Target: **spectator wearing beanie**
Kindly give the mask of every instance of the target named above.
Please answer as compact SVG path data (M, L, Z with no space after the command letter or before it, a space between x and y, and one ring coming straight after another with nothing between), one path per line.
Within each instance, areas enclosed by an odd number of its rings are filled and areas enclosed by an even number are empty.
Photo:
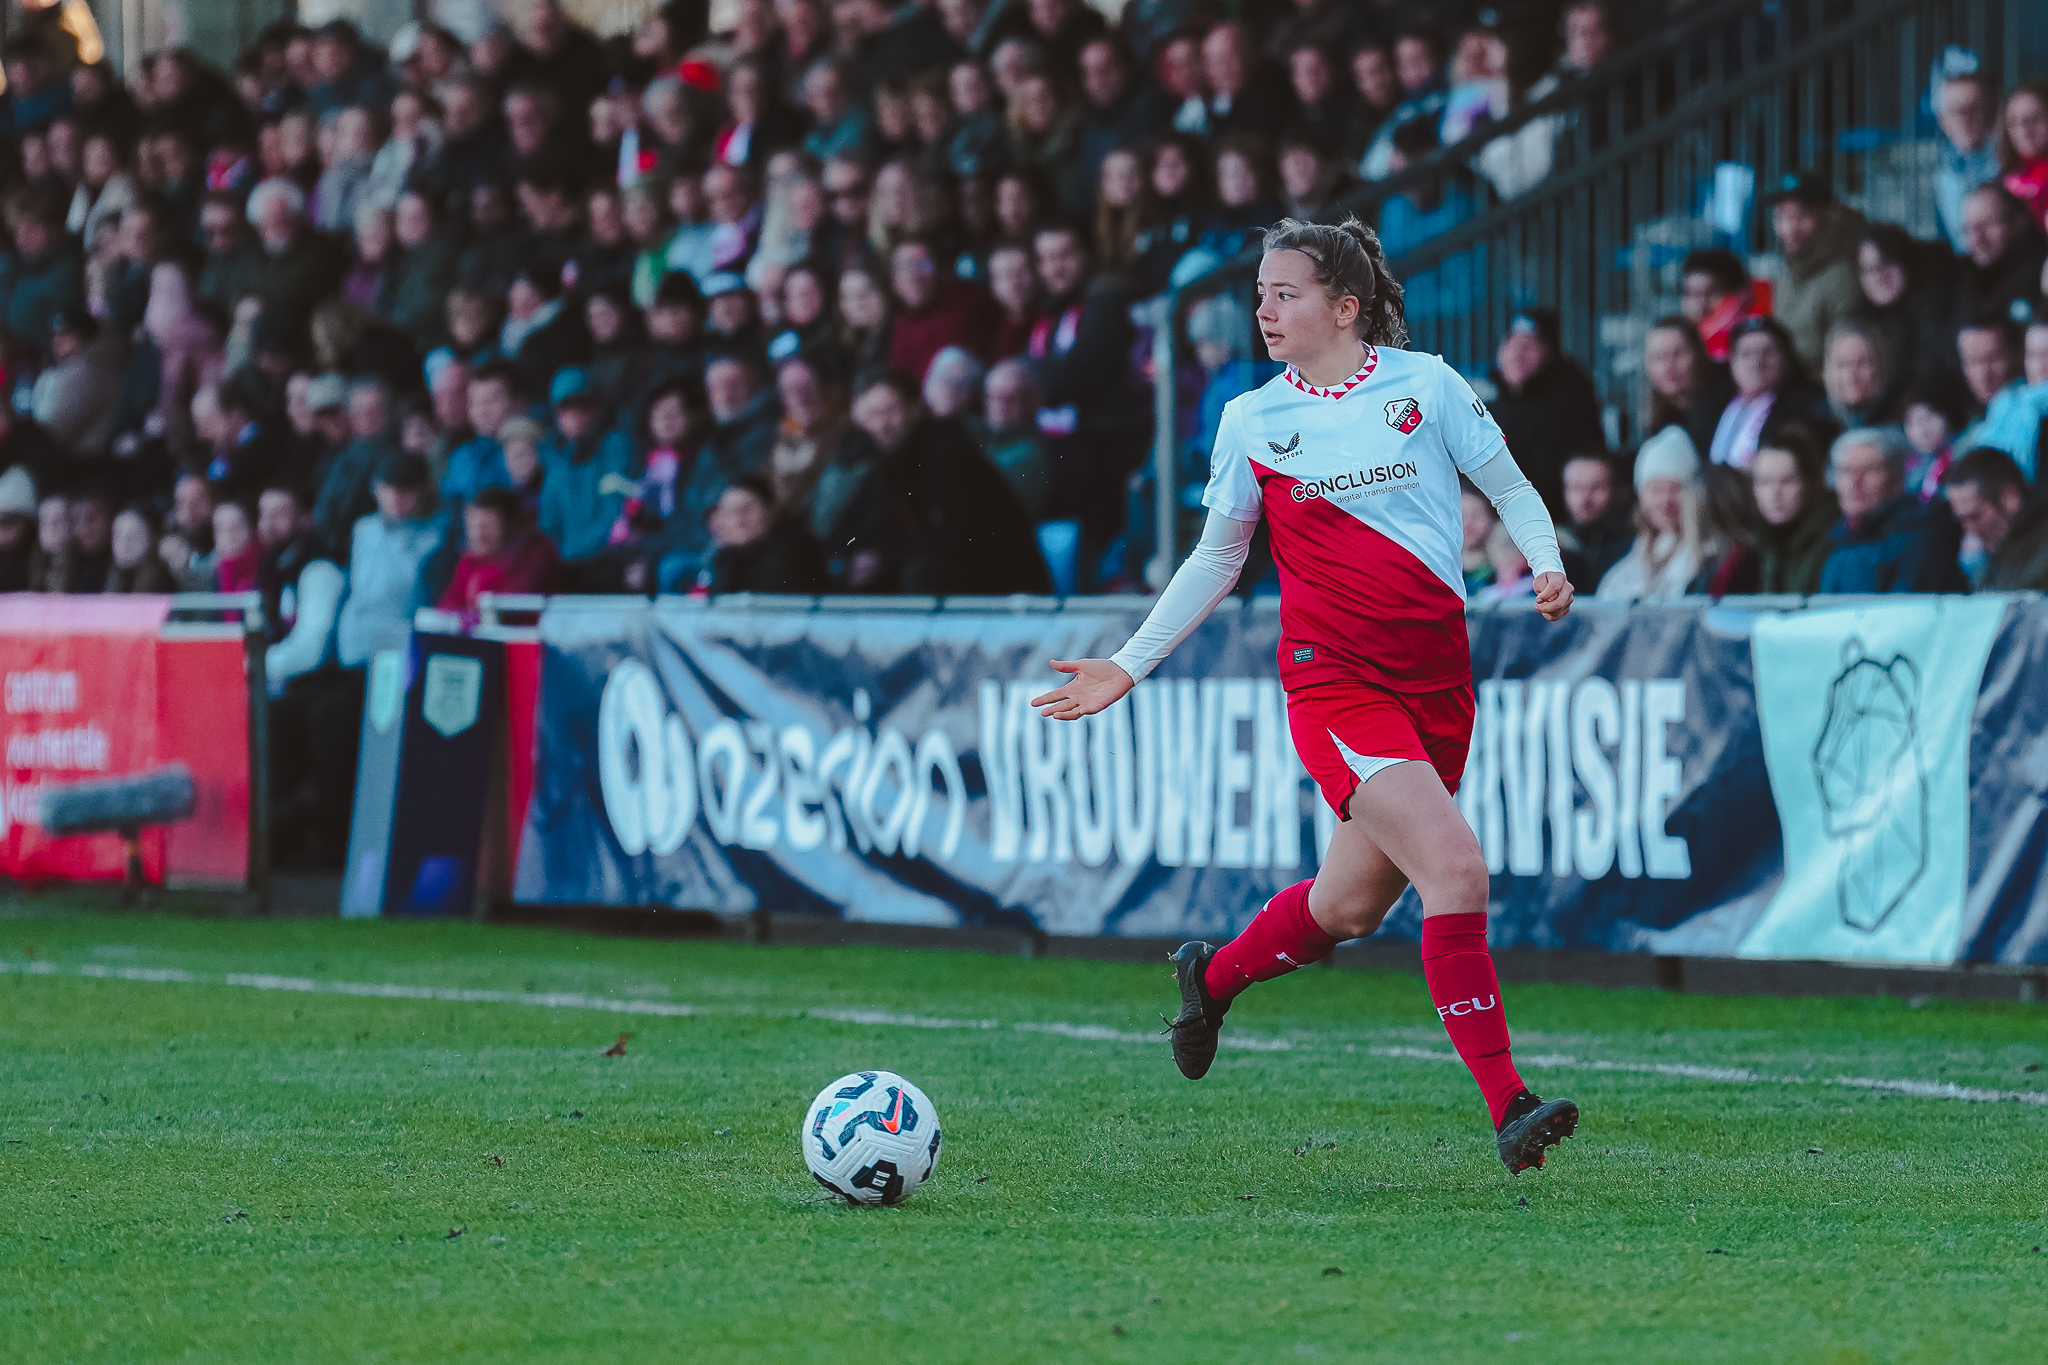
M1681 598L1712 553L1702 542L1700 525L1701 461L1692 441L1682 427L1671 426L1650 437L1638 450L1633 477L1638 500L1636 516L1637 535L1632 548L1601 578L1598 596L1602 599L1659 601Z
M1987 591L2048 591L2048 498L2031 493L2019 469L2001 450L1975 449L1954 462L1944 486L1951 507L1962 528L1981 542L1989 556L1980 587Z
M539 530L554 543L562 557L575 562L604 550L624 496L620 489L632 486L636 462L632 440L625 431L605 428L601 406L587 374L579 368L566 368L555 375L548 395L555 425L541 445L542 474L538 520Z
M1944 501L1924 505L1904 487L1905 462L1910 448L1901 433L1889 428L1860 428L1842 434L1834 443L1829 456L1829 479L1843 515L1834 532L1835 547L1824 564L1819 591L1823 593L1930 593L1966 591L1968 587L1957 560L1961 532Z
M1566 460L1577 453L1606 451L1599 398L1583 368L1560 352L1557 315L1547 310L1526 310L1515 315L1497 348L1492 376L1498 394L1490 408L1510 451L1555 518L1563 521L1569 514L1563 496L1562 475Z
M432 511L431 475L424 458L406 452L392 457L378 470L374 486L378 510L357 522L353 533L349 590L336 627L339 663L352 669L366 665L373 652L408 633L417 609L438 599L448 535L447 518Z

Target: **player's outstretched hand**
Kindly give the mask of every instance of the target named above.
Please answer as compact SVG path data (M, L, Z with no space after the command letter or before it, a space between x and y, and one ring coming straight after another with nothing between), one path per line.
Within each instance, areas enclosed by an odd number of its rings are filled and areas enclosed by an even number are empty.
M1569 611L1574 599L1574 589L1564 574L1557 572L1547 572L1537 576L1534 582L1536 610L1548 621L1554 622L1563 618Z
M1031 705L1040 708L1043 717L1064 720L1075 720L1102 711L1132 690L1136 683L1121 666L1108 659L1087 659L1071 662L1054 659L1051 663L1052 669L1074 676L1061 687L1033 699Z

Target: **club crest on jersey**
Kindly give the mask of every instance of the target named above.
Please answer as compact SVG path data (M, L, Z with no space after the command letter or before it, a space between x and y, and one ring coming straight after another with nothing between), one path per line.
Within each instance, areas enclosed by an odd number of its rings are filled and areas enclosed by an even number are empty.
M1272 441L1267 442L1269 448L1278 459L1285 459L1299 452L1300 446L1300 433L1296 431L1285 445Z
M1385 405L1385 416L1388 425L1403 435L1412 434L1421 424L1423 415L1418 401L1411 396L1389 401Z

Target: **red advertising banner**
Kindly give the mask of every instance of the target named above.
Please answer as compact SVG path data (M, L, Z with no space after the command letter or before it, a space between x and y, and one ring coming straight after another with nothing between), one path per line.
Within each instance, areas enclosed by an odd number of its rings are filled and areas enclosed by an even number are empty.
M193 816L164 831L164 877L173 886L237 887L246 885L249 873L250 787L247 662L240 626L195 627L173 626L172 636L157 645L156 763L183 761L193 772L196 799Z
M44 785L115 776L153 766L158 760L158 648L169 605L167 598L143 596L54 596L10 594L0 597L0 792L0 874L19 879L119 879L124 868L121 841L113 834L52 839L37 825L37 793ZM150 830L142 841L144 873L153 882L164 875L164 835Z

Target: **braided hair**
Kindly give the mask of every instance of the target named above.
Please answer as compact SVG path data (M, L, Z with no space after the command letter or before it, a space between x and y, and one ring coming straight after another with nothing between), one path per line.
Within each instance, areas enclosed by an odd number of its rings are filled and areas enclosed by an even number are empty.
M1264 231L1263 251L1296 250L1314 262L1313 279L1333 302L1349 295L1359 300L1359 334L1367 345L1404 348L1408 339L1401 285L1390 272L1381 243L1375 231L1351 214L1334 226L1287 218Z

